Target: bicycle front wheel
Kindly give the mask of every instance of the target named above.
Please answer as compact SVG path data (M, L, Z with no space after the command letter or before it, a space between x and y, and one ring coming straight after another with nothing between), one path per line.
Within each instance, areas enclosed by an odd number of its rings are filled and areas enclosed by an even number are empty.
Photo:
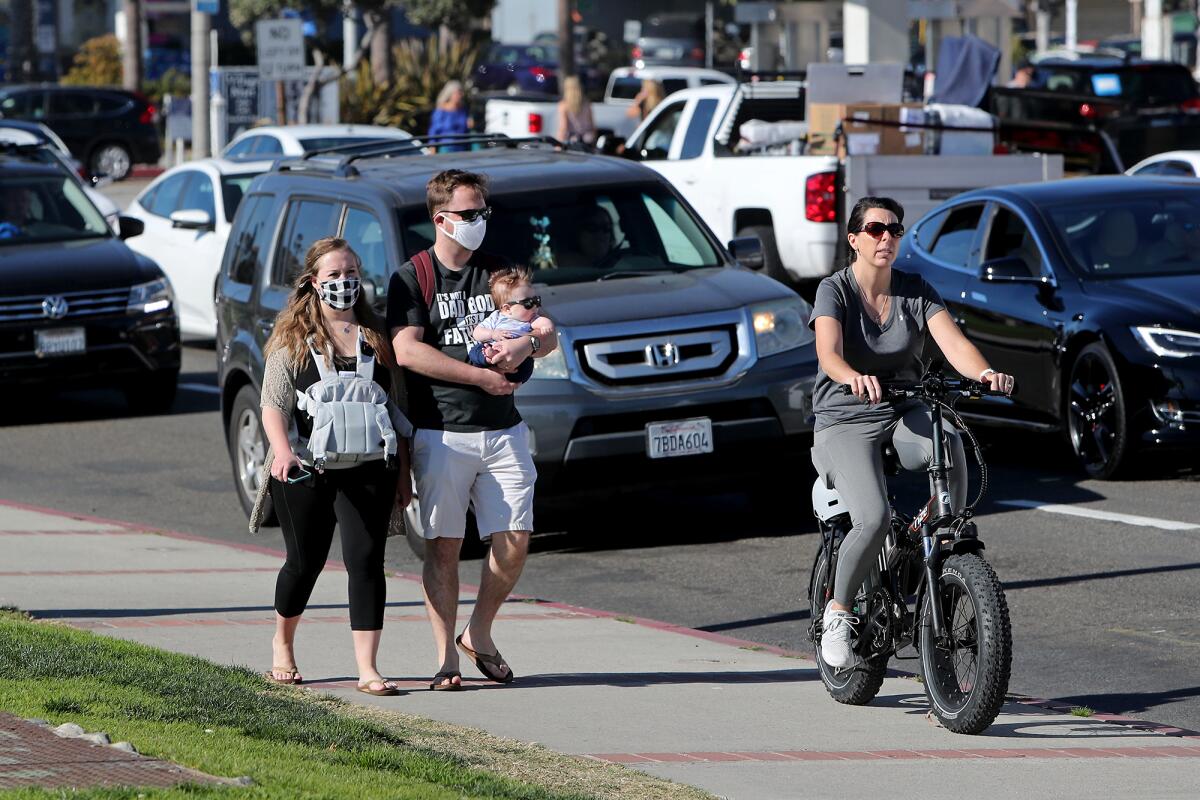
M953 555L943 563L940 587L927 593L921 629L921 658L926 694L934 713L943 726L956 733L978 734L991 725L1002 706L1008 686L1011 667L1011 629L1006 599L998 578L988 563L977 554ZM941 602L947 635L944 641L938 642L933 630L929 602Z

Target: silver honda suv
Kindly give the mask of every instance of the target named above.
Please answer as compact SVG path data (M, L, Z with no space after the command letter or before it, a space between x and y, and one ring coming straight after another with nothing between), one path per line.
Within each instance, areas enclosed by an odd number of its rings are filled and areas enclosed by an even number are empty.
M409 145L393 144L387 153L332 154L282 162L251 184L235 220L219 281L217 348L223 412L236 483L244 506L252 503L263 452L257 400L263 372L262 348L310 242L329 234L345 237L362 257L365 288L382 311L390 275L414 252L430 246L435 233L425 205L425 184L432 175L450 167L485 173L490 179L489 205L495 208L482 249L533 268L546 313L558 325L561 347L537 363L532 379L517 391L517 405L533 434L539 501L571 500L580 494L676 484L738 488L784 477L803 454L812 423L810 396L816 365L806 302L781 284L755 271L763 261L756 239L730 242L736 261L663 176L627 160L549 149L529 142L491 140L473 152L398 157Z

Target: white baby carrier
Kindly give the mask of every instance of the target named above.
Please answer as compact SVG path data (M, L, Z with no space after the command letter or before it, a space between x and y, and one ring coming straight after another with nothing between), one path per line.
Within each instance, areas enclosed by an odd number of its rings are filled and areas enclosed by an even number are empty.
M381 459L392 465L397 454L398 436L411 437L413 427L391 402L387 392L373 380L375 357L364 353L365 340L360 328L355 371L338 371L329 367L310 339L309 348L320 379L303 392L297 391L297 407L312 419L312 431L307 446L310 462L320 472L327 468L343 468Z

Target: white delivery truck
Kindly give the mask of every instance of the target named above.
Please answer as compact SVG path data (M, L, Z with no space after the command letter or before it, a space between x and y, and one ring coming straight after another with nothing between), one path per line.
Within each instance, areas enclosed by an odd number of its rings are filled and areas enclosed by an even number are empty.
M625 137L631 134L640 122L638 116L629 116L629 110L645 79L660 81L666 95L688 88L715 85L735 85L735 79L719 71L701 68L660 66L641 68L625 67L617 68L610 74L603 101L592 104L593 120L600 135ZM492 97L487 100L485 110L485 132L503 134L517 139L535 135L557 136L557 98L548 101L543 97Z
M869 195L890 195L904 206L909 224L957 193L987 186L1062 178L1062 157L1037 154L1009 155L806 155L806 82L781 80L695 88L672 94L624 142L624 155L642 162L667 177L722 241L754 235L761 241L768 275L794 285L810 284L834 271L845 220L857 199Z

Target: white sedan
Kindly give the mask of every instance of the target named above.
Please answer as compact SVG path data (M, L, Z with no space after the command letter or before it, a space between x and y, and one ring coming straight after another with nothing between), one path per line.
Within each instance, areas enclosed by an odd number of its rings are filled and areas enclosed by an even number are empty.
M287 156L301 156L311 151L381 139L407 140L412 138L409 133L395 128L366 125L324 125L307 124L286 126L267 126L246 130L234 138L221 153L223 157L231 159L266 159Z
M1126 174L1130 175L1147 176L1197 177L1200 173L1200 151L1169 151L1152 156L1143 160L1126 170Z
M213 339L217 331L214 301L216 281L234 217L243 195L255 177L271 168L273 161L233 161L215 158L192 161L168 170L146 188L130 205L125 214L143 221L145 229L142 235L129 239L127 243L132 249L147 256L160 265L174 288L182 334L192 338Z

